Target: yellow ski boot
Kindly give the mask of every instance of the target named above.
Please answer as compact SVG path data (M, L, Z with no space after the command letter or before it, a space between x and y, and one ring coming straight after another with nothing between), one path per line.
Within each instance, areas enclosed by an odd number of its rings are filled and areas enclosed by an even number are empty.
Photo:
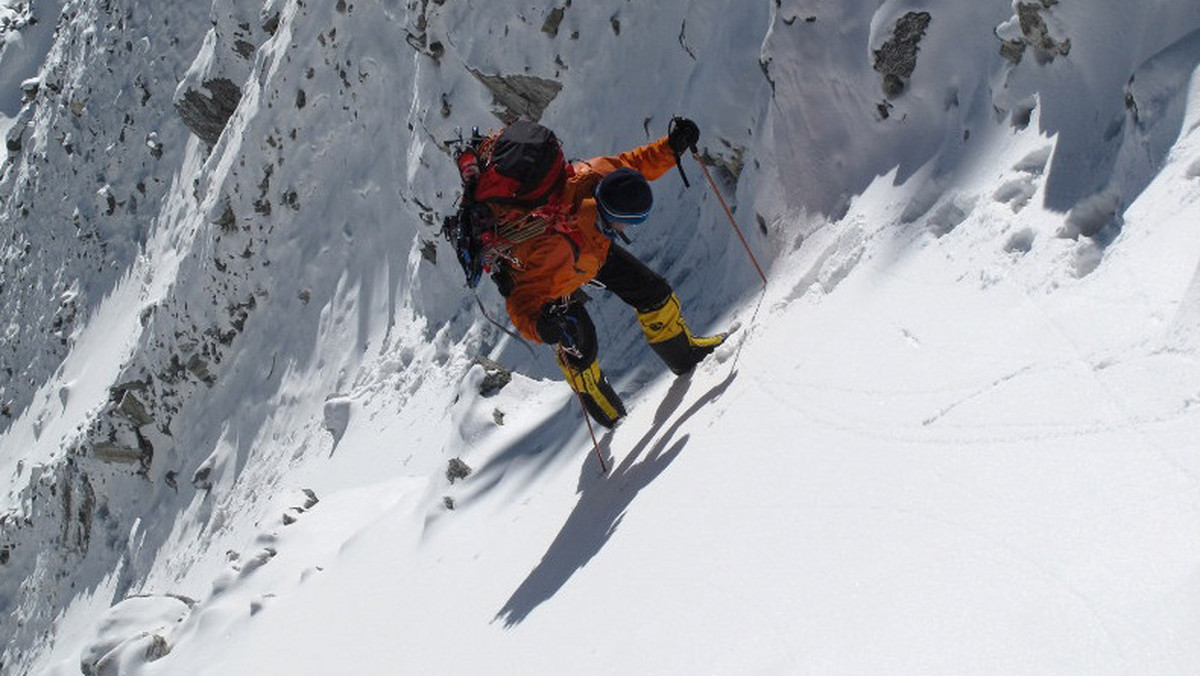
M638 319L651 347L676 375L688 373L698 363L725 341L727 336L723 334L712 336L694 336L681 316L679 299L673 292L660 307L647 311L638 311Z
M563 372L570 387L580 396L584 406L591 417L604 427L612 428L626 413L623 403L600 370L597 360L593 359L586 367L580 369L570 363L564 350L559 349L557 353L557 362Z

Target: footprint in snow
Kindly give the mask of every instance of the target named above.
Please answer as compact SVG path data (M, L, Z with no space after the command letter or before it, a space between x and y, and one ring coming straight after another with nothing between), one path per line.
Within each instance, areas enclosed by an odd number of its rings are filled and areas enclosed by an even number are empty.
M929 217L926 222L929 229L935 236L939 238L949 233L964 222L974 209L974 199L965 199L956 197L947 201L937 208Z
M1048 145L1030 153L1013 165L1012 169L1016 171L1036 176L1042 175L1052 153L1053 146Z
M1190 179L1195 179L1200 178L1200 159L1197 159L1190 165L1186 172L1186 177Z
M277 551L273 548L267 547L258 551L243 563L241 568L240 575L245 577L264 565L277 555Z
M994 198L997 202L1009 204L1014 213L1019 213L1037 192L1037 185L1031 176L1023 176L1006 182L999 187L994 194Z
M713 356L716 362L720 364L724 364L737 353L739 348L745 339L745 333L740 331L743 324L739 321L733 323L725 332L727 336L726 340L713 352Z
M1025 254L1032 250L1035 235L1032 229L1026 228L1011 235L1003 248L1007 253L1014 254Z

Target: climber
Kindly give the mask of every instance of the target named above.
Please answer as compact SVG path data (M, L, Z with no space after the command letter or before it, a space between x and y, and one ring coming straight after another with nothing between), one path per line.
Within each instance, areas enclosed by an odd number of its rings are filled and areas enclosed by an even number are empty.
M669 284L615 240L627 241L625 230L648 219L654 199L647 179L656 180L675 166L681 153L695 147L701 133L693 121L676 117L667 136L631 151L569 164L563 161L558 141L551 131L530 122L519 121L459 163L471 201L487 206L488 214L474 217L492 229L484 238L492 249L493 278L506 298L508 314L521 334L532 340L557 346L557 361L571 387L578 393L591 417L609 428L625 415L624 405L599 368L596 329L584 305L581 287L591 282L608 290L633 307L651 348L677 376L686 373L724 341L725 335L706 337L693 335L681 315L680 301Z

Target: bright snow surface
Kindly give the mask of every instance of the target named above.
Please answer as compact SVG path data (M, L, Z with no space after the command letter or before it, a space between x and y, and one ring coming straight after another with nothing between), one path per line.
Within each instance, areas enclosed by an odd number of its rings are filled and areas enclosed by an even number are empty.
M1019 34L1015 3L994 2L568 3L553 36L545 28L553 2L340 3L216 2L217 30L280 13L279 26L248 62L222 66L221 40L205 40L191 71L238 72L244 98L210 156L196 139L165 149L173 180L113 288L93 292L67 355L0 437L1 506L16 515L37 507L28 487L55 469L118 384L156 372L202 341L204 322L226 329L225 306L255 302L207 386L192 382L166 434L146 428L157 451L144 477L89 460L97 510L87 551L55 555L77 526L34 522L46 554L13 547L10 566L28 577L0 582L9 642L3 667L16 673L79 674L82 662L104 674L1194 674L1200 672L1200 82L1200 7L1187 0L1139 3L1064 1L1042 12L1048 39L1072 41L1068 56L1004 60L996 37ZM716 173L769 280L764 288L693 160L656 183L657 211L630 248L674 282L697 332L741 328L691 375L673 379L644 345L632 314L614 298L593 291L603 364L631 412L616 430L596 432L611 471L602 476L581 411L543 346L535 357L482 319L444 242L434 266L420 252L437 235L420 214L451 209L457 177L439 145L459 126L491 125L490 96L467 71L534 74L564 83L543 117L575 156L610 154L661 135L672 113L696 118L709 156L743 166L735 184ZM887 106L872 59L905 13L932 14L907 89ZM483 355L514 369L513 380L494 396L482 396ZM446 51L437 62L403 40L422 31ZM243 229L229 234L214 224L228 204ZM445 471L455 457L474 471L451 484ZM482 304L503 320L501 298L485 287ZM121 123L94 105L96 124ZM205 467L210 489L188 480ZM97 190L92 175L70 189Z

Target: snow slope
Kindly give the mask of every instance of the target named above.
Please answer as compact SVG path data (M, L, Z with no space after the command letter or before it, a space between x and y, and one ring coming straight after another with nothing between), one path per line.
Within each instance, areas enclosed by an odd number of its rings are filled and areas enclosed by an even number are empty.
M16 114L23 144L4 164L0 294L7 315L0 434L0 631L4 674L480 673L1195 674L1200 667L1200 236L1194 225L1200 180L1200 8L1189 2L1053 4L923 2L619 3L215 1L210 16L156 3L65 1L37 98ZM632 248L675 283L694 328L743 327L691 375L675 380L656 362L621 303L594 291L604 367L630 406L630 417L598 442L613 468L602 477L577 405L544 347L532 353L483 319L444 243L434 263L425 254L456 194L445 144L461 128L499 125L487 75L562 84L541 114L580 158L627 148L662 134L674 113L699 121L704 153L770 279L764 289L693 161L656 183L657 209ZM190 136L173 107L220 77L235 83L242 98L213 146ZM483 394L499 367L511 369L511 383ZM481 304L502 320L500 297L485 288ZM447 475L452 458L471 468L465 479ZM135 80L147 98L122 109ZM55 316L62 340L39 337ZM123 58L124 42L152 59ZM74 87L45 88L52 72Z

